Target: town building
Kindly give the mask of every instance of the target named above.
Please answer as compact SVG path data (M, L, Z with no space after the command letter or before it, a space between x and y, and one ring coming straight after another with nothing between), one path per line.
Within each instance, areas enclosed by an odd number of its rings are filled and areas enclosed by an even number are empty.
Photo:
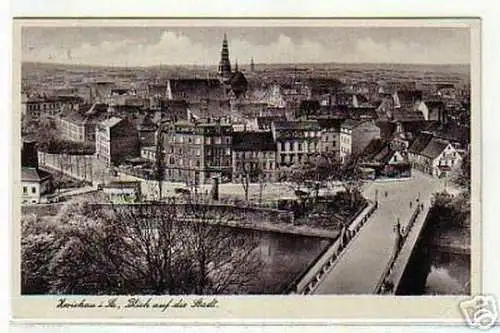
M431 133L423 133L413 142L408 151L408 156L412 167L436 177L445 177L454 169L460 166L462 159L461 155L449 141L434 137Z
M113 117L100 122L96 127L96 155L97 159L103 162L107 166L118 165L126 159L130 157L136 157L139 153L139 141L136 127L127 119Z
M250 132L245 131L241 132L234 132L232 136L232 154L233 182L243 177L249 176L251 182L264 181L270 182L274 180L276 175L276 146L271 132Z
M445 125L448 121L447 112L445 108L445 104L441 101L425 101L420 104L418 108L419 111L422 112L424 119L428 121L437 121Z
M404 108L409 109L414 108L416 104L417 104L423 100L422 91L418 90L398 90L393 94L394 104L395 108Z
M140 154L141 158L142 158L149 161L154 162L156 161L156 153L157 147L155 146L143 146L145 147L141 147L141 152Z
M282 121L272 122L271 129L273 135L273 139L277 145L277 162L279 166L289 166L302 163L309 159L309 157L313 156L321 152L321 137L322 133L321 128L316 120L295 120L291 121Z
M379 138L371 140L367 147L361 152L360 157L361 162L360 165L364 168L373 170L375 177L397 178L410 177L411 175L411 165L409 162L407 154L405 151L398 150L394 148L391 142L387 142Z
M225 93L224 87L218 79L214 78L175 78L167 80L167 100L184 100L189 104L199 102L206 99L217 100L226 99L228 98Z
M154 123L152 118L150 114L146 114L140 120L137 126L138 138L140 147L147 147L156 145L156 133L158 126Z
M62 138L70 141L79 142L87 142L94 143L96 140L96 125L108 117L107 112L107 105L105 104L94 103L93 105L82 106L80 110L71 112L64 116L57 118L58 126Z
M338 156L340 151L340 130L341 126L345 119L341 117L334 117L327 116L323 117L317 117L316 119L318 123L322 130L321 133L321 141L320 152L328 154L332 154L334 156Z
M232 124L225 118L219 118L217 119L206 119L205 122L197 121L180 121L168 126L164 129L162 134L165 154L165 167L166 177L168 180L181 182L192 184L198 184L209 183L213 177L217 177L224 182L230 181L232 176Z
M348 119L343 122L340 128L340 157L343 162L348 156L357 154L362 152L372 139L380 137L380 129L373 120L356 120Z
M45 96L43 97L31 97L21 102L21 111L25 121L38 120L42 116L48 116L53 117L64 111L65 112L77 111L83 102L83 99L77 96Z
M37 204L43 201L43 196L52 192L53 192L53 179L52 174L46 171L42 170L38 168L26 167L22 167L21 172L21 179L22 193L21 200L22 204Z

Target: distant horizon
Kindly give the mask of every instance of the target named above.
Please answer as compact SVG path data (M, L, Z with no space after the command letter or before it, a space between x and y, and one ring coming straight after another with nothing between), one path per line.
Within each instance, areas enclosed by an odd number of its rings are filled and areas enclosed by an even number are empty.
M471 60L470 29L466 27L322 27L195 27L62 27L22 27L21 52L22 61L70 64L87 64L91 66L126 67L147 67L163 65L194 66L218 66L223 36L227 35L229 47L229 58L232 63L249 64L252 57L257 64L336 63L363 64L409 64L436 65L469 64Z
M463 67L467 67L471 65L470 63L400 63L378 62L335 62L286 62L264 63L254 62L254 66L263 65L269 65L273 66L286 65L292 66L315 65L376 65L401 66L444 66ZM189 63L169 64L162 63L147 65L133 65L129 66L125 65L109 64L98 64L76 63L53 62L41 61L21 61L22 65L27 64L47 65L54 66L81 67L93 67L98 68L98 67L121 68L127 69L128 68L140 68L169 67L217 67L217 65L211 64L187 64ZM245 67L250 66L250 63L242 63L238 62L238 66L243 66ZM231 63L232 67L236 64Z

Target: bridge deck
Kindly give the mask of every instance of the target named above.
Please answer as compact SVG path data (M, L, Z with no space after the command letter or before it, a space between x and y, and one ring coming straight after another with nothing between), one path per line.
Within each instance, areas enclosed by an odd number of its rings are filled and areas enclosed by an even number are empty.
M402 227L406 225L415 207L415 200L420 192L420 200L423 200L428 206L431 195L438 190L443 190L442 182L418 172L414 172L412 178L405 181L383 182L375 182L365 186L364 195L369 198L373 198L376 189L378 191L379 207L365 225L350 243L335 265L316 286L312 293L317 294L370 294L374 293L377 285L391 257L394 245L394 235L393 228L398 216ZM414 202L411 210L410 201ZM388 191L388 196L383 195Z

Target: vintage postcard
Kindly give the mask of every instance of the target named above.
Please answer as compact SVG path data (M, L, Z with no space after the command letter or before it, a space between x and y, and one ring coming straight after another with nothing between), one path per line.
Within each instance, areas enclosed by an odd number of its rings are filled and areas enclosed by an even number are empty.
M91 321L189 323L324 323L391 322L488 324L497 313L494 299L473 297L481 294L480 137L480 20L468 18L432 19L14 19L13 131L15 146L13 156L13 317L20 321Z

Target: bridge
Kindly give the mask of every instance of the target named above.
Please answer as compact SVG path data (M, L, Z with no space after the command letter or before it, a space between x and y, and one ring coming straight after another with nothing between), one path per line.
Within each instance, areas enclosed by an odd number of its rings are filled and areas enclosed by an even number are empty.
M374 200L378 203L375 207L362 213L361 220L356 227L347 230L345 240L339 239L327 250L323 254L290 292L302 294L379 294L396 293L405 271L411 255L424 228L427 215L430 208L432 194L444 189L445 182L414 170L412 178L400 181L374 182L365 184L363 191L365 197ZM398 232L394 232L398 223Z

